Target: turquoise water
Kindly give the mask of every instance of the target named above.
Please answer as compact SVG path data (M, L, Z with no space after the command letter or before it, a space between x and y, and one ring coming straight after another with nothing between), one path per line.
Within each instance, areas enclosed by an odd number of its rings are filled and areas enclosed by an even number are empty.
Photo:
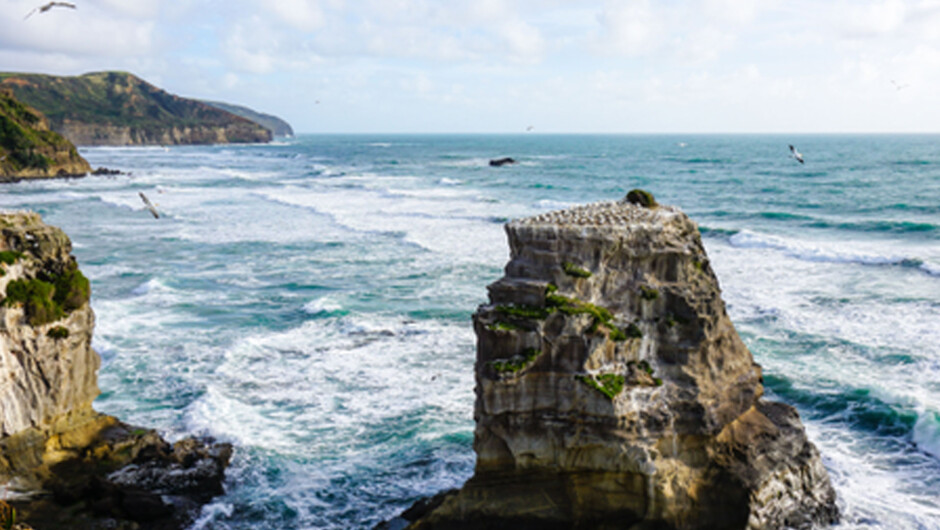
M97 324L94 345L103 358L97 409L140 424L157 426L172 439L194 431L234 442L238 449L222 496L204 509L194 528L367 528L429 494L461 484L472 472L474 337L468 320L509 257L502 226L506 220L585 202L618 199L635 186L653 191L660 202L679 205L699 223L733 320L764 371L770 397L796 405L834 480L845 517L841 528L940 528L940 255L940 136L306 136L269 145L158 148L83 148L92 165L119 168L132 175L20 183L1 187L0 208L37 210L71 236L80 265L92 282ZM156 221L143 209L137 192L145 192L164 215ZM802 166L788 156L787 143L795 143L808 161ZM505 155L521 163L490 169L488 159Z

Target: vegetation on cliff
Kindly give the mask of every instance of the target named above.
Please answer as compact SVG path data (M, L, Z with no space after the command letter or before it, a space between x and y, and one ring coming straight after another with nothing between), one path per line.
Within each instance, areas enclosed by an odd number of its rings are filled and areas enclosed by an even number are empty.
M295 135L292 127L284 120L276 116L259 112L243 106L228 103L213 101L203 101L204 103L247 119L261 125L271 131L274 136L279 137L289 137Z
M57 133L50 130L46 119L41 113L17 100L11 91L0 88L0 177L20 177L53 176L60 174L75 174L90 171L90 167L78 153L74 145Z
M64 273L45 275L41 278L17 279L8 283L6 290L6 297L3 302L5 306L22 305L30 325L36 326L56 321L84 305L90 297L90 283L78 269L73 261Z
M123 72L96 72L73 77L18 73L0 73L0 88L10 89L18 99L36 108L47 116L53 130L58 131L77 144L194 144L240 142L265 142L271 140L271 132L259 124L202 102L173 95L129 73Z

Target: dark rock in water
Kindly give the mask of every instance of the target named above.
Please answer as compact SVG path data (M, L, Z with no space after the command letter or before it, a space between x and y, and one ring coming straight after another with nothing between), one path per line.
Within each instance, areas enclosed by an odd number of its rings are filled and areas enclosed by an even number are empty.
M95 412L90 404L99 393L95 376L101 360L91 348L94 315L89 304L90 288L71 254L71 242L61 230L44 224L36 213L0 214L0 286L5 287L4 303L0 305L0 430L0 484L22 499L10 503L17 509L17 519L41 530L114 528L162 530L186 528L202 503L222 492L222 480L232 452L231 446L206 439L188 438L171 445L153 430L130 426L113 417Z
M407 521L410 530L571 529L806 529L837 521L836 496L816 448L807 438L796 411L789 405L762 400L761 370L730 322L696 224L675 207L657 206L642 193L638 204L622 201L592 204L515 221L506 225L512 255L503 278L489 286L490 303L480 306L473 318L477 336L475 434L476 469L473 476L459 491L446 493L390 522ZM569 274L572 265L590 274Z
M504 165L508 165L515 164L516 160L510 157L503 157L505 158L493 159L489 160L489 165L493 167L500 167Z
M98 168L91 172L91 175L100 176L122 175L126 174L119 170L102 167L98 167Z

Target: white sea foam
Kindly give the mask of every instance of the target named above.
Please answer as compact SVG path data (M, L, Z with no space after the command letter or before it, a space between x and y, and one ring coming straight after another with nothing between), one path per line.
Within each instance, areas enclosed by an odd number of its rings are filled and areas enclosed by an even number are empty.
M265 192L267 198L283 203L309 208L329 215L339 224L357 231L402 233L405 240L431 251L444 254L454 259L500 265L506 260L507 252L501 227L491 222L487 216L498 211L493 204L467 197L461 190L409 190L407 194L357 189L333 189L313 190L297 188ZM440 200L448 197L455 200Z
M217 520L222 517L231 517L234 510L234 505L230 503L215 501L202 506L199 516L193 523L189 530L199 530L216 528Z
M430 414L429 421L457 424L471 429L473 336L469 327L429 321L416 322L401 318L351 315L314 321L288 331L250 336L232 345L207 392L191 409L192 421L243 445L275 450L283 454L318 456L354 454L368 446L367 440L349 442L384 426L415 414Z
M467 159L456 159L437 162L436 165L447 167L464 168L489 167L490 158L471 158Z
M782 251L785 255L795 258L809 261L843 263L856 263L870 265L897 265L911 262L915 259L903 255L893 254L886 255L861 249L857 250L850 244L841 244L832 242L818 243L794 240L772 235L755 233L749 230L743 230L731 236L729 240L732 245L741 248L747 248L770 249Z
M304 311L311 314L317 314L330 313L340 311L343 307L339 301L334 296L325 296L310 301L303 306Z
M919 448L935 457L940 458L940 413L927 409L921 411L914 429L913 439Z

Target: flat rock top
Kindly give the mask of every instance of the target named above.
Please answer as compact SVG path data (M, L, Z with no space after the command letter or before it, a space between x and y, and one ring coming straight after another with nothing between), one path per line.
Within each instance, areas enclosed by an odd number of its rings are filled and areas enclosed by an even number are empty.
M624 200L599 202L540 214L531 217L514 220L508 224L513 228L522 227L538 228L543 227L556 227L560 228L573 227L624 228L641 225L666 225L686 216L676 206L665 206L661 205L653 208L648 208L628 203Z
M41 217L38 213L30 211L20 211L4 210L0 209L0 228L34 228L43 225Z

